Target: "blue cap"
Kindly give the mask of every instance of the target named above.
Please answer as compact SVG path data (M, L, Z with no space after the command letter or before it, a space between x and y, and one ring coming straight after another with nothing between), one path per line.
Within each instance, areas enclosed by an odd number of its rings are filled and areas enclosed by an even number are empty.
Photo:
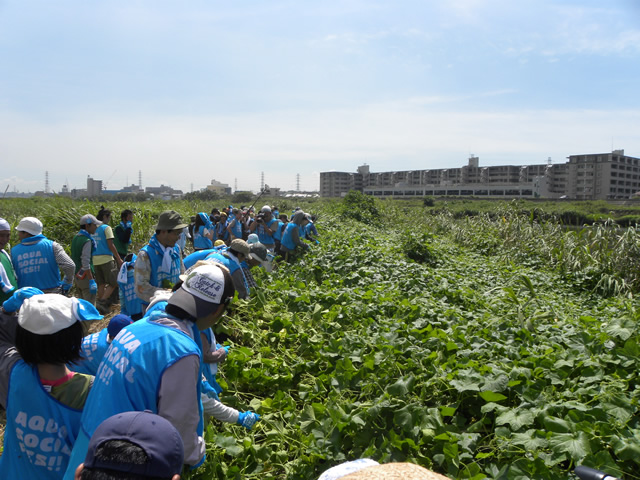
M184 449L182 440L178 431L168 420L147 410L140 412L125 412L114 415L103 421L96 429L89 442L88 449L84 464L86 468L105 469L126 472L139 475L143 477L155 477L166 478L181 473L184 460ZM145 464L120 463L113 461L105 461L95 457L96 449L102 444L112 440L125 440L138 446L147 454L148 460Z
M109 337L115 338L122 329L128 325L133 323L132 319L128 316L123 314L118 314L111 319L108 325L107 329Z

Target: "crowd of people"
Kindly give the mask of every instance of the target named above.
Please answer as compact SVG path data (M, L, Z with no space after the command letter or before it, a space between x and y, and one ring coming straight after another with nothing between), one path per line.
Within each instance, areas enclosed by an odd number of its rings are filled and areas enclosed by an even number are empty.
M7 412L3 454L0 458L0 478L145 478L177 478L184 465L194 469L205 461L204 427L211 417L249 429L261 418L256 412L236 410L220 401L222 389L216 379L218 366L226 359L230 347L217 344L213 327L221 320L232 298L247 298L258 287L250 269L261 268L270 271L278 261L292 261L318 239L312 217L299 209L293 210L290 220L273 206L264 205L257 213L251 208L229 208L197 213L188 224L176 211L160 212L153 234L136 254L130 251L135 220L132 210L124 210L115 229L110 226L112 212L102 207L96 216L88 213L78 219L78 229L67 254L61 245L43 235L43 224L35 217L25 217L14 227L20 242L9 249L11 225L0 218L0 280L2 308L0 315L0 404ZM104 319L104 315L116 313L113 303L119 301L120 310L101 331L88 335L84 322ZM158 459L158 453L171 450L171 458ZM133 472L142 476L119 477L121 471ZM128 471L127 462L137 465Z

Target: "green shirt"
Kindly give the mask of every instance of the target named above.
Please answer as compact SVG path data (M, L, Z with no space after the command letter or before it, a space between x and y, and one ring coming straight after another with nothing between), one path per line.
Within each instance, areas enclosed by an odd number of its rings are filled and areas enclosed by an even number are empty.
M11 260L8 254L4 250L0 250L0 263L4 269L9 280L14 289L6 293L0 290L0 304L6 300L11 297L13 293L17 287L17 282L15 272L12 265Z
M92 241L86 236L81 234L77 234L72 240L71 247L71 258L75 264L75 268L76 274L82 267L82 251L85 243ZM92 274L94 271L92 259L90 265Z

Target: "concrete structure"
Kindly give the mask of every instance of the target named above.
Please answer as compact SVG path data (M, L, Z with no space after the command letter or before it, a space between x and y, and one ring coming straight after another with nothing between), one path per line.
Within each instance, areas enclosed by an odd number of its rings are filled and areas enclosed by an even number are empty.
M568 164L570 181L567 196L579 200L612 199L625 199L633 197L640 189L639 173L640 163L640 158L625 156L623 150L615 150L610 153L575 155L570 156Z
M102 180L95 180L91 177L87 177L87 189L86 189L88 197L93 197L98 196L102 194Z
M207 190L215 192L221 195L229 195L233 192L230 186L226 184L224 184L212 178L211 183L211 184L206 187Z
M342 197L350 190L357 190L373 196L384 197L461 196L524 198L541 198L608 199L630 198L640 187L638 172L640 159L624 156L624 150L616 150L608 154L573 155L569 157L569 162L561 164L552 163L517 166L510 165L481 167L477 156L471 155L467 165L459 168L371 173L367 165L359 166L357 173L339 172L321 172L320 177L320 197Z

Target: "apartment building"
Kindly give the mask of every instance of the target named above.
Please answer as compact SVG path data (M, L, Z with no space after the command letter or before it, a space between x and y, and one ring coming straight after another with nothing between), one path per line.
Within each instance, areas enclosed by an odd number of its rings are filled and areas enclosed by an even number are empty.
M341 197L351 190L357 190L373 196L385 197L448 196L504 197L513 198L555 198L600 199L628 198L640 190L638 171L640 159L626 156L623 150L616 150L611 153L603 154L571 155L567 163L559 164L548 163L519 166L510 165L481 167L477 156L471 156L467 165L458 168L384 172L371 173L368 165L359 166L357 173L339 172L321 172L320 177L320 197Z

